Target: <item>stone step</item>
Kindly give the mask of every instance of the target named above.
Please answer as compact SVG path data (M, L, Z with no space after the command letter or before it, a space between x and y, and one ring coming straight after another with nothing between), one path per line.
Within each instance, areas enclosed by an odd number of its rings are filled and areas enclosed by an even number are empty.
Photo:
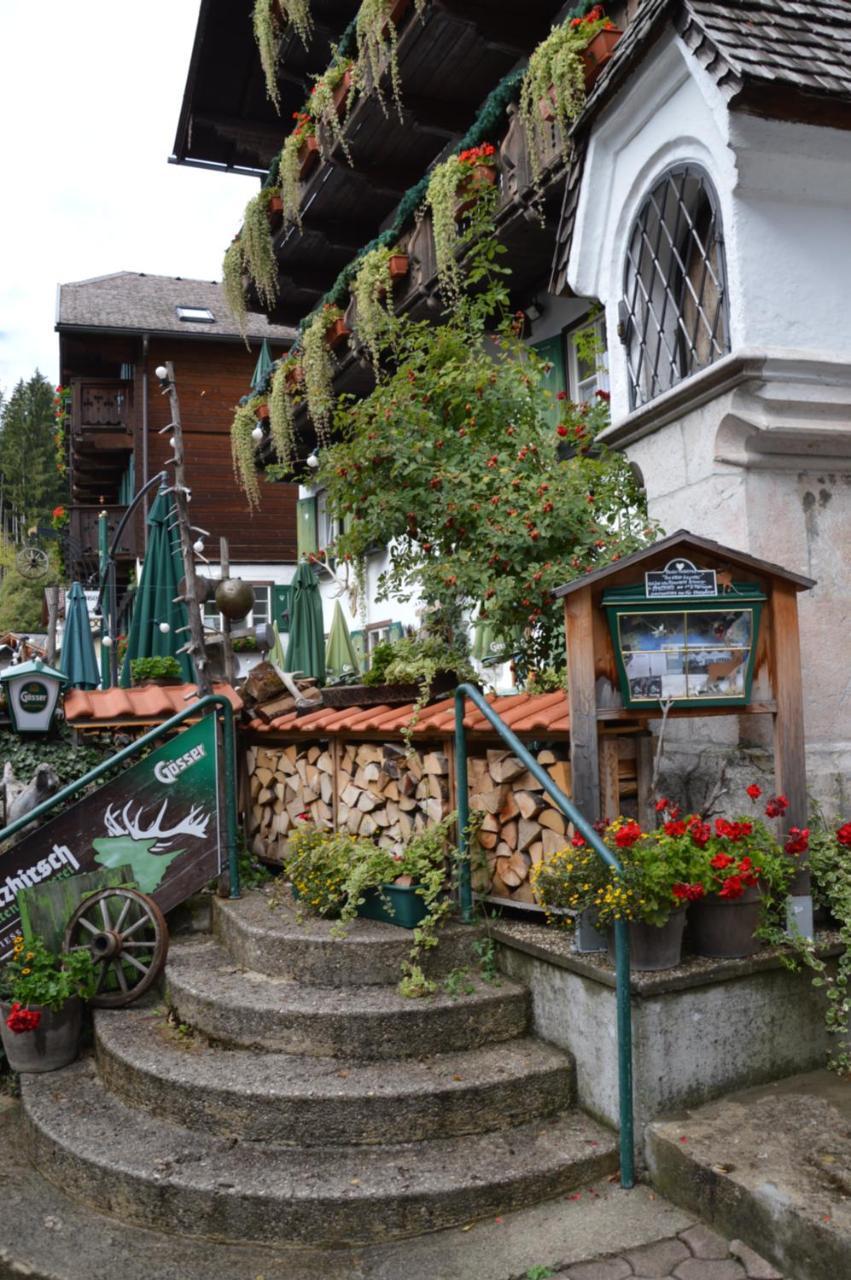
M569 1191L614 1172L618 1163L616 1138L578 1111L499 1132L426 1142L374 1146L313 1148L273 1146L190 1131L144 1111L128 1107L104 1089L89 1058L56 1074L23 1078L22 1097L28 1153L38 1171L82 1202L122 1219L159 1230L224 1240L320 1247L354 1246L433 1231L531 1204Z
M572 1060L560 1050L528 1037L467 1051L399 1061L366 1064L344 1060L215 1048L196 1036L182 1040L168 1022L163 1007L146 1006L95 1014L98 1071L106 1086L126 1102L190 1128L250 1140L310 1146L410 1142L499 1129L562 1112L573 1103Z
M166 997L181 1022L224 1044L298 1054L368 1060L423 1056L440 1051L464 1050L521 1036L526 1033L529 1015L528 991L504 978L497 986L475 978L473 994L454 998L442 990L424 1000L401 997L394 987L306 987L286 978L275 978L236 966L231 956L214 942L182 942L171 948L166 973Z
M851 1275L851 1102L847 1083L824 1070L753 1088L689 1111L678 1118L653 1122L646 1129L647 1160L655 1184L663 1193L726 1236L739 1238L773 1263L786 1280L834 1280Z
M356 918L345 926L345 937L334 936L335 921L307 917L299 924L296 910L285 903L271 908L266 894L252 891L239 900L213 898L213 929L217 939L239 965L268 975L286 977L311 985L336 986L393 985L399 982L402 964L409 954L413 941L411 931L389 924ZM431 974L441 976L458 967L477 968L473 945L484 933L480 927L450 923L441 929L439 946L426 954L424 966Z
M559 1198L490 1219L413 1238L348 1251L277 1247L245 1242L229 1244L127 1224L106 1214L109 1197L95 1210L65 1195L21 1158L0 1161L0 1277L4 1280L99 1280L110 1275L125 1280L284 1280L513 1280L537 1266L556 1268L607 1252L636 1248L688 1228L692 1219L645 1186L626 1191L604 1180ZM18 1104L0 1098L0 1151L22 1153L27 1145L18 1120Z

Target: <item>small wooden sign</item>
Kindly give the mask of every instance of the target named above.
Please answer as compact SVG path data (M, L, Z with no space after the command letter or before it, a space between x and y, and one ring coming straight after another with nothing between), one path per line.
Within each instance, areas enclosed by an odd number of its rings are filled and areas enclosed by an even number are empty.
M648 599L717 596L716 570L698 569L689 559L678 558L668 562L663 570L645 572L645 594Z

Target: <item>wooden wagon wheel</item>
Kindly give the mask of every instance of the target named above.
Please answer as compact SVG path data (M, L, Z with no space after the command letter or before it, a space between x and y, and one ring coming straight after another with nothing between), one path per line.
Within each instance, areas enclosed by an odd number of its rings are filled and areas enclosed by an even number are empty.
M114 888L99 891L85 898L69 920L62 947L66 952L85 948L90 952L94 961L101 966L95 994L90 1003L97 1007L122 1007L128 1005L151 987L163 969L168 951L168 929L161 909L153 899L134 889Z

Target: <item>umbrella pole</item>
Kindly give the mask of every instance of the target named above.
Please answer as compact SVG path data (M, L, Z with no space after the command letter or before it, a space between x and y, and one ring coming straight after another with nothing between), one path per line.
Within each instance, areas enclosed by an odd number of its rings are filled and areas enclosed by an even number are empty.
M184 571L184 601L187 605L190 639L183 648L190 654L194 665L199 696L209 695L212 691L205 648L202 617L196 589L195 570L195 557L193 548L187 498L190 492L186 483L185 456L179 405L172 362L166 361L166 379L161 381L163 393L168 394L174 443L174 474L173 491Z

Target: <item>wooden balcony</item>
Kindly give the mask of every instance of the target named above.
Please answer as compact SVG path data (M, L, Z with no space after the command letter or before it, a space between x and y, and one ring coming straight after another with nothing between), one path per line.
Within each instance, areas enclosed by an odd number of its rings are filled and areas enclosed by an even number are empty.
M74 434L91 431L104 432L124 432L132 430L134 422L133 407L133 382L116 379L88 380L90 379L72 379L71 427Z
M98 555L99 543L99 529L101 513L105 511L110 545L118 526L127 509L125 505L75 505L70 508L70 550L72 560L89 559ZM117 558L133 559L142 553L140 514L138 510L125 527L117 552Z

